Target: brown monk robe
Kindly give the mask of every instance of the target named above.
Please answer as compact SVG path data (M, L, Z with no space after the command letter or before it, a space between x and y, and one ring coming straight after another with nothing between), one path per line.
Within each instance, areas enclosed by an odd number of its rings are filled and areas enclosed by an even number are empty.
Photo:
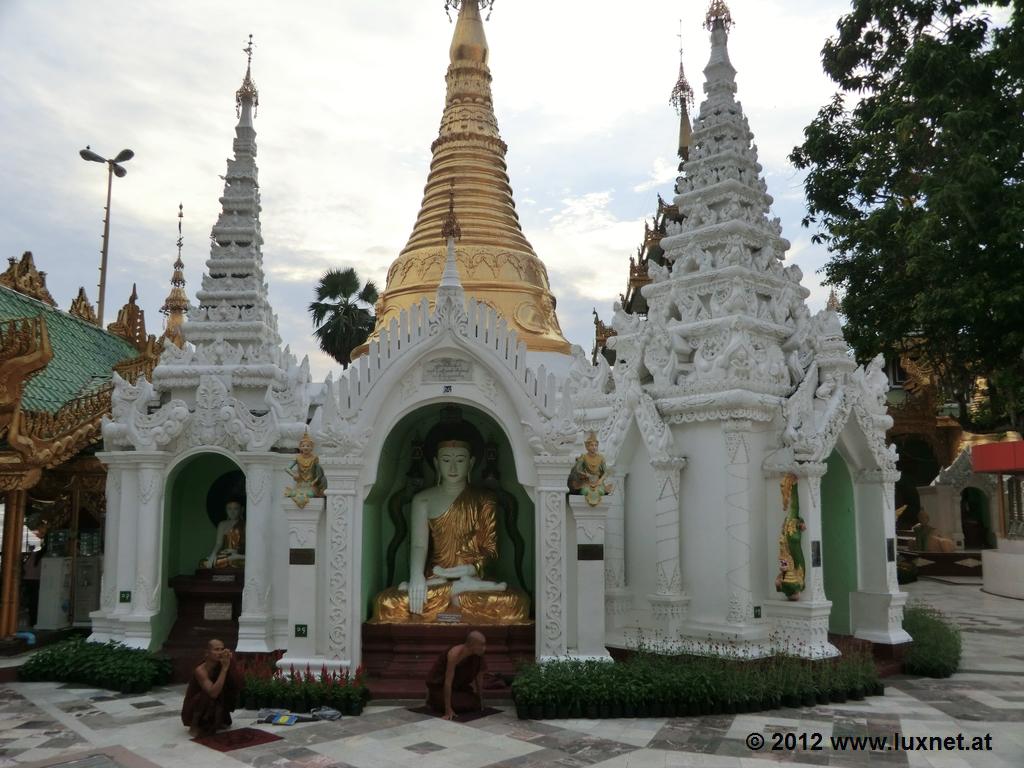
M182 721L192 736L208 736L230 726L232 722L230 714L237 706L243 683L242 677L237 667L232 665L232 652L224 647L223 642L217 639L209 641L204 661L194 671L186 692L181 713Z
M443 713L443 719L451 720L458 714L483 709L482 690L482 679L486 666L484 655L486 648L486 639L482 633L474 631L469 633L464 643L454 646L440 655L427 675L427 705L436 712Z

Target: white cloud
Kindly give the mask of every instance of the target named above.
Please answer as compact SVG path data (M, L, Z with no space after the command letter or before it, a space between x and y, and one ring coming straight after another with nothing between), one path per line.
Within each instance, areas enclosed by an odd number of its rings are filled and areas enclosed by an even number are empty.
M233 97L245 67L241 49L249 32L255 35L254 73L262 102L257 121L265 263L283 337L300 353L315 352L306 308L316 278L327 268L349 264L383 287L388 266L406 241L418 209L444 99L444 75L451 32L438 0L395 0L358 3L309 0L300 7L263 0L228 5L200 0L117 2L4 0L0 5L0 107L5 133L4 184L0 189L0 244L4 257L32 249L62 307L84 283L94 299L105 180L102 168L75 156L87 143L104 155L128 145L136 151L126 178L115 180L107 320L137 280L152 332L157 329L175 250L177 202L185 204L185 263L190 295L199 285L235 123ZM628 278L628 260L643 236L642 217L654 213L654 192L671 195L678 120L667 99L676 78L678 17L684 15L685 64L699 101L708 46L703 4L682 6L675 0L641 0L629 8L575 0L499 2L488 25L496 111L510 149L508 161L526 234L548 267L566 335L587 348L592 344L591 306L605 315ZM740 91L788 237L801 240L802 194L786 156L832 88L820 71L818 52L847 1L730 0L736 24L729 43ZM810 284L825 255L818 246L796 254ZM312 361L317 377L334 367L317 352Z

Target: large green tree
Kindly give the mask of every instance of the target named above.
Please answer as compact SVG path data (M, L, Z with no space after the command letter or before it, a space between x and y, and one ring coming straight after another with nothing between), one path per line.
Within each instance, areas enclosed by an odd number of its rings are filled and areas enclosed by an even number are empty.
M372 308L378 298L378 292L374 283L370 281L361 286L359 277L354 269L330 270L321 277L316 287L316 299L308 306L315 329L314 334L322 351L334 358L346 369L351 362L351 353L355 348L364 343L374 328L375 320Z
M826 42L822 55L824 68L838 90L805 130L805 142L791 153L792 163L808 172L804 183L809 213L802 223L819 228L814 240L829 246L824 282L842 288L847 337L860 357L914 348L938 374L945 394L959 402L961 422L973 427L967 406L977 377L987 377L999 420L1020 426L1024 374L1024 108L1024 0L997 0L985 4L968 0L853 0L851 11L838 22L836 36Z

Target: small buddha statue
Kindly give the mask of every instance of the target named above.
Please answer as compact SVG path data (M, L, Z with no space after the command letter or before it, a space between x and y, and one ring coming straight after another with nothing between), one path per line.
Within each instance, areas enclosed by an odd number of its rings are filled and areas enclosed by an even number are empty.
M911 529L915 536L915 544L918 552L936 552L947 553L956 551L956 544L952 539L941 535L939 531L930 525L930 517L925 510L921 509L918 514L918 522Z
M783 506L787 511L779 538L779 573L775 581L776 591L784 594L788 600L796 601L806 585L805 576L805 564L801 543L802 533L806 526L799 514L799 503L796 491L797 477L790 474L785 476L781 484Z
M201 562L201 567L218 569L231 568L239 569L244 567L245 555L245 523L242 513L242 505L237 501L231 501L226 504L225 510L226 518L217 525L214 547L209 557Z
M293 499L297 507L304 508L311 498L323 498L327 483L325 475L314 452L315 445L307 430L299 443L299 454L290 466L287 472L295 482L295 486L289 486L285 491L285 496Z
M436 442L436 454L432 457L438 484L414 495L411 502L409 580L378 594L375 600L373 623L434 623L440 613L459 614L461 622L502 624L527 622L529 613L529 598L523 593L486 577L488 566L498 557L496 517L497 498L491 490L472 486L468 480L475 461L470 440L450 437Z
M586 453L579 456L570 472L568 483L571 493L577 495L583 495L590 506L595 506L599 504L602 498L613 490L613 485L606 480L607 468L603 455L598 452L599 441L596 433L592 431L587 434L585 441Z

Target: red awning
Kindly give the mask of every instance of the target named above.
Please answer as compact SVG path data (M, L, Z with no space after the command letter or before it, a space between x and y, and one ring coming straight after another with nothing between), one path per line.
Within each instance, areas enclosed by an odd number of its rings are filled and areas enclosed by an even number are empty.
M973 446L971 450L971 458L974 471L978 473L1024 474L1024 441L1014 441L1016 442L992 443Z

